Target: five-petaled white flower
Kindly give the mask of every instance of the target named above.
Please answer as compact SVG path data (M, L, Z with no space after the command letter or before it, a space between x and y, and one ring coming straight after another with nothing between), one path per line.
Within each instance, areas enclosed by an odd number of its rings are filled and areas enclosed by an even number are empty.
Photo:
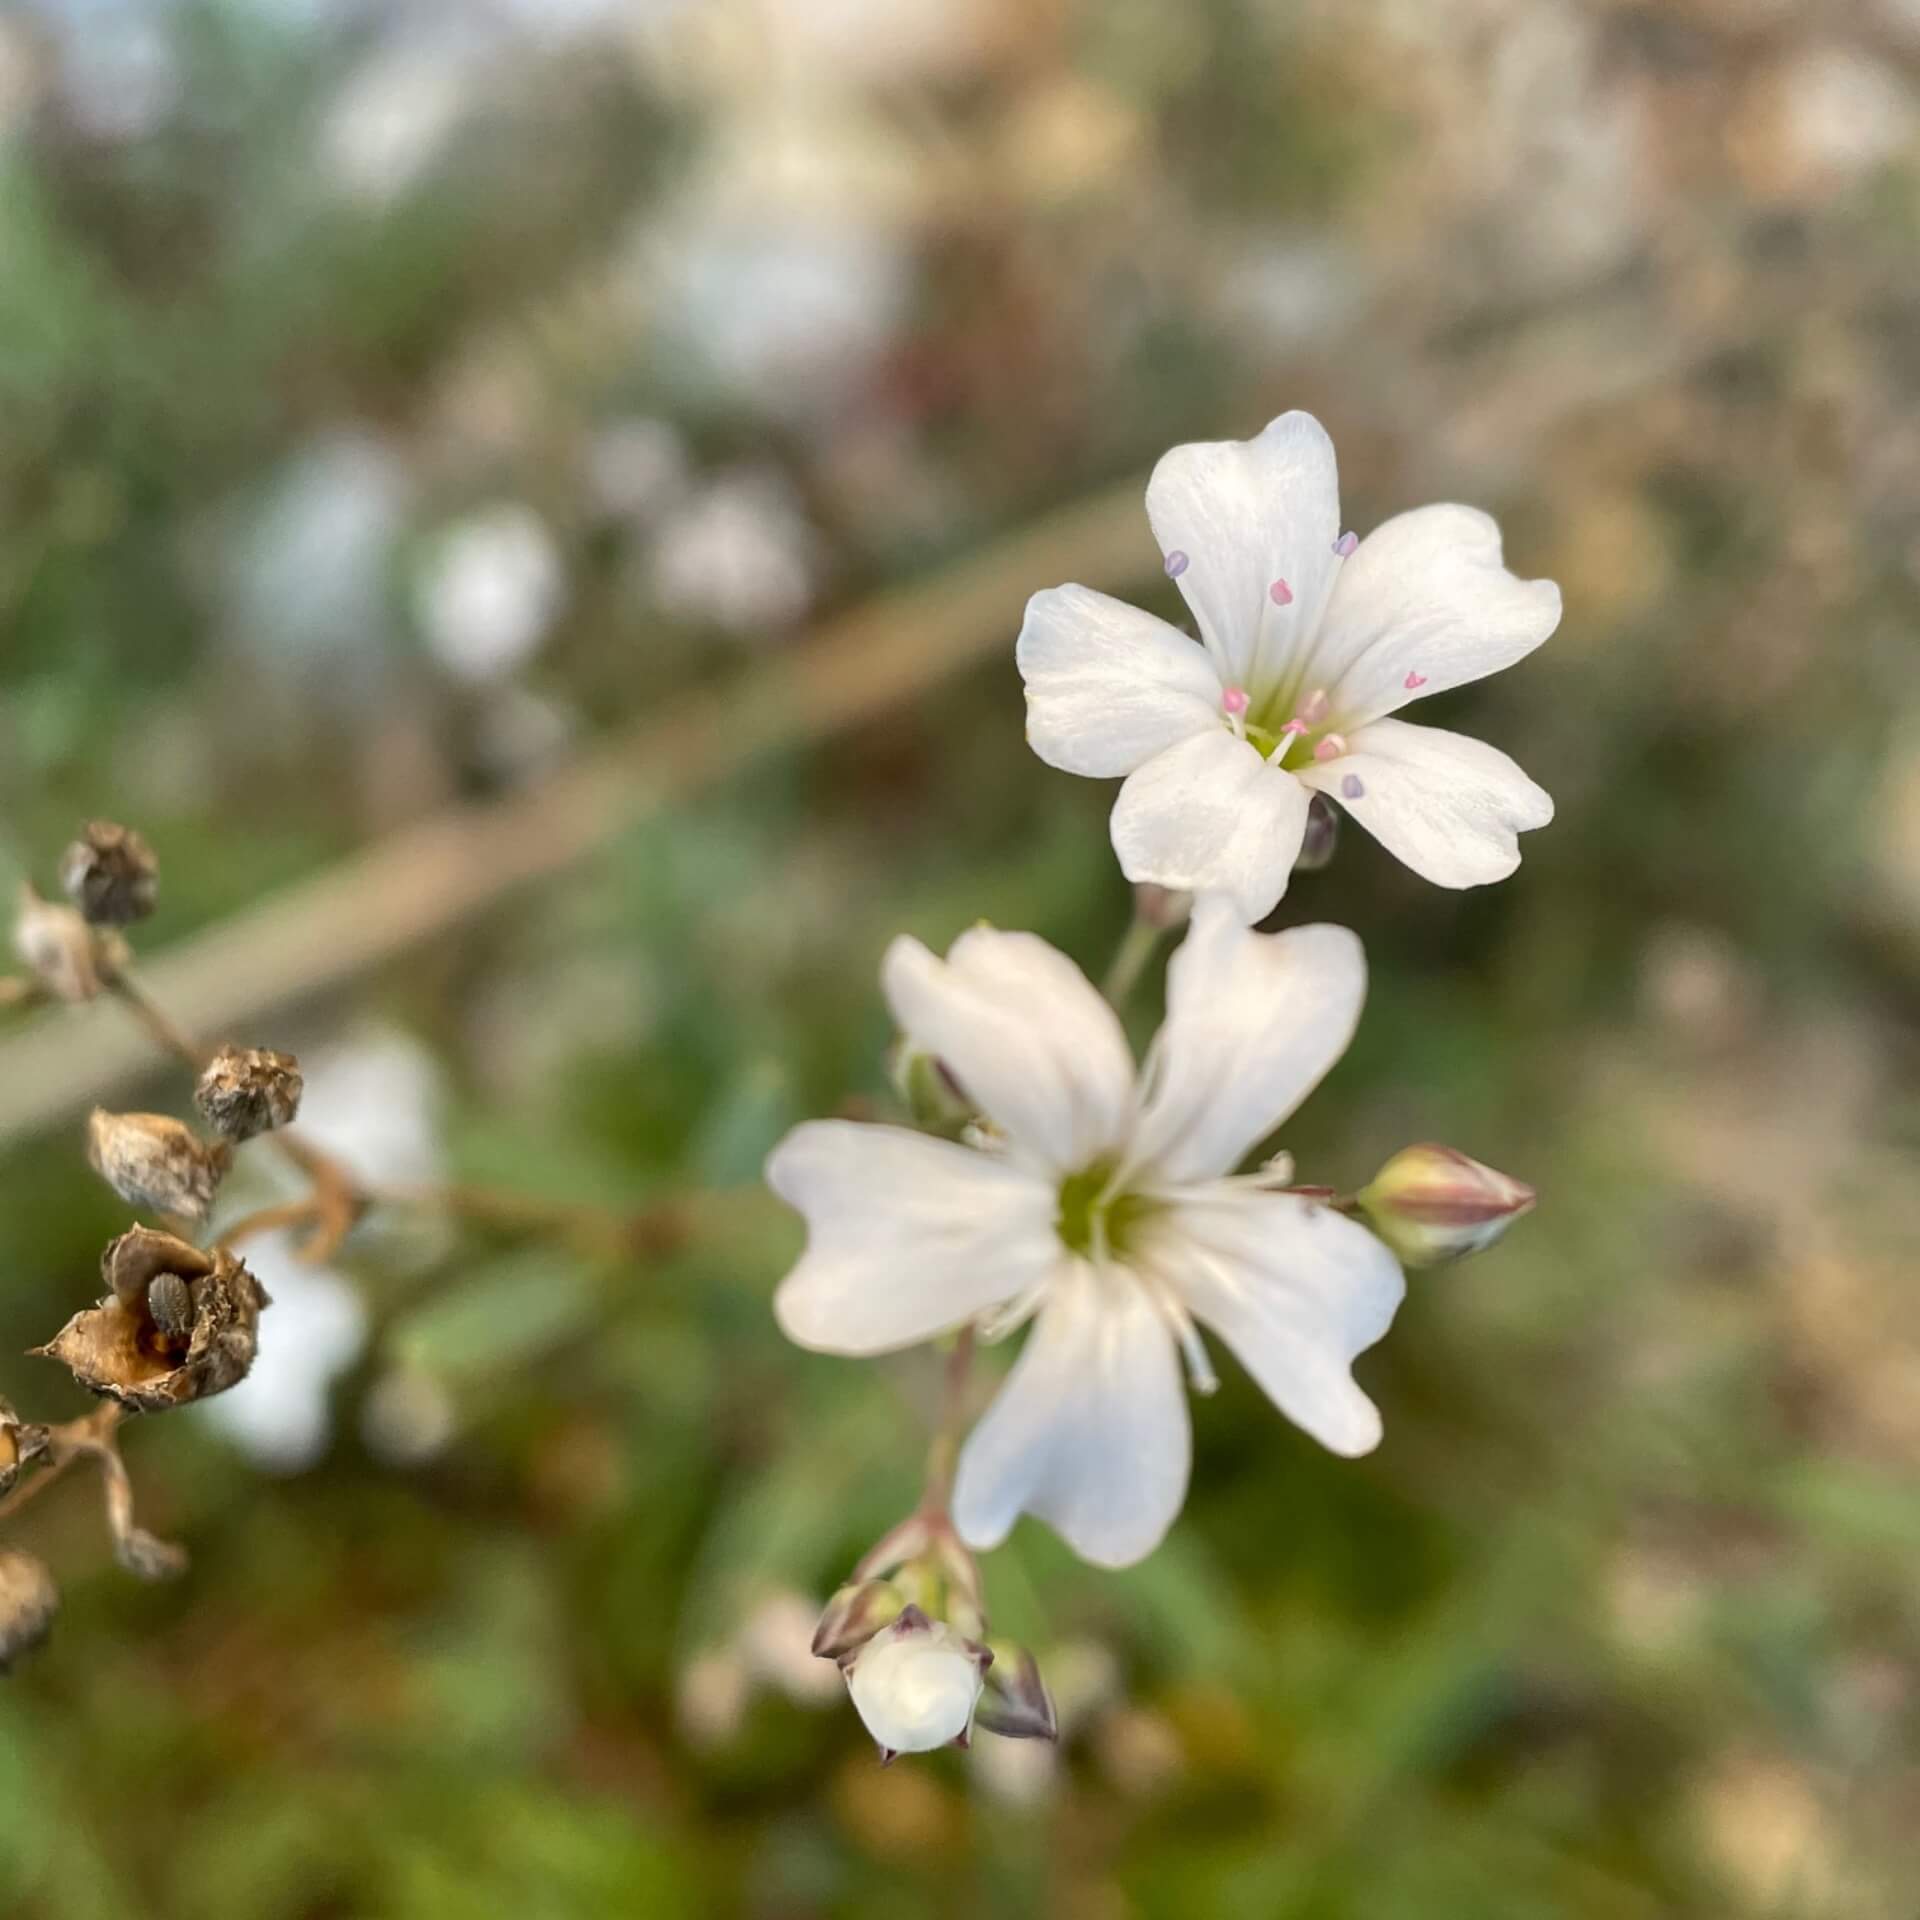
M1505 755L1474 739L1389 718L1404 705L1512 666L1555 630L1562 605L1554 582L1519 580L1503 566L1499 528L1482 511L1435 504L1390 518L1363 541L1341 530L1332 441L1312 415L1291 411L1250 441L1180 445L1160 459L1146 493L1151 527L1199 627L1200 645L1158 618L1078 584L1045 590L1030 599L1016 654L1026 685L1029 742L1049 765L1092 777L1127 776L1112 813L1112 842L1128 879L1230 896L1244 920L1259 920L1283 897L1304 833L1313 788L1335 798L1398 858L1431 881L1457 889L1503 879L1519 864L1516 835L1552 819L1552 800Z
M1214 1330L1286 1415L1334 1452L1359 1455L1378 1443L1379 1415L1351 1377L1350 1361L1385 1333L1405 1289L1395 1258L1365 1227L1260 1175L1228 1178L1250 1149L1290 1115L1348 1045L1365 992L1364 957L1354 934L1322 924L1265 936L1247 930L1225 900L1203 898L1168 972L1168 1016L1138 1080L1118 1018L1070 961L1035 936L980 928L962 935L943 962L913 939L896 939L884 959L883 990L905 1035L942 1061L992 1127L982 1149L881 1125L823 1120L798 1126L770 1156L768 1182L807 1219L809 1245L775 1297L781 1327L802 1346L855 1356L894 1350L977 1321L991 1335L1038 1315L1022 1355L959 1458L952 1517L969 1546L998 1545L1023 1510L1050 1522L1086 1560L1119 1567L1148 1555L1177 1515L1189 1476L1190 1436L1179 1353L1202 1391L1213 1384L1196 1320Z

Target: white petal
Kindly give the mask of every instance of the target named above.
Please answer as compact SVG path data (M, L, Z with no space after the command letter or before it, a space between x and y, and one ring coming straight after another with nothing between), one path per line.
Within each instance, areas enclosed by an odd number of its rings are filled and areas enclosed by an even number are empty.
M1153 1048L1148 1097L1129 1157L1159 1183L1178 1183L1224 1175L1301 1103L1344 1051L1355 1029L1365 994L1366 966L1360 940L1345 928L1316 924L1264 935L1249 931L1217 899L1198 902L1186 937L1168 967L1166 1020Z
M870 1734L887 1752L925 1752L948 1744L969 1729L984 1679L979 1657L946 1622L919 1622L913 1625L892 1624L861 1648L845 1675L853 1704Z
M1184 1242L1162 1262L1196 1316L1218 1334L1283 1413L1328 1449L1347 1456L1365 1453L1378 1444L1381 1428L1378 1411L1351 1378L1351 1361L1385 1334L1405 1293L1404 1279L1391 1253L1364 1227L1319 1204L1285 1194L1262 1194L1241 1188L1210 1195L1203 1190L1176 1210L1167 1232Z
M1032 934L976 928L956 939L944 964L917 941L903 937L892 942L882 966L882 987L898 1024L911 1039L940 1059L968 1096L1023 1150L1057 1172L1079 1170L1116 1144L1132 1116L1133 1060L1117 1016L1069 959Z
M1505 569L1498 525L1484 512L1458 505L1434 505L1399 515L1380 526L1358 546L1335 584L1311 665L1311 677L1330 692L1336 725L1351 730L1410 702L1473 681L1512 665L1542 643L1557 627L1561 614L1560 588L1550 580L1524 581Z
M1390 719L1373 722L1352 735L1350 752L1335 760L1303 769L1301 778L1334 797L1397 858L1433 883L1457 889L1485 884L1511 875L1520 862L1516 834L1546 825L1553 817L1553 801L1504 753L1470 737Z
M1125 877L1194 893L1216 892L1230 896L1242 920L1250 923L1270 912L1284 894L1305 834L1309 797L1292 773L1268 765L1256 748L1222 728L1195 735L1151 759L1126 780L1110 818L1112 842Z
M1028 744L1049 764L1069 772L1097 777L1122 777L1179 739L1221 723L1221 682L1206 651L1166 621L1078 584L1041 591L1030 598L1015 652L1026 686Z
M1153 531L1225 679L1252 692L1256 708L1282 678L1297 649L1314 634L1340 563L1331 549L1340 532L1337 471L1333 445L1318 421L1305 412L1288 412L1249 441L1196 443L1174 448L1160 459L1148 485L1147 506ZM1283 580L1291 602L1277 606L1273 586Z
M1101 1566L1126 1566L1146 1557L1165 1535L1184 1499L1190 1463L1190 1430L1173 1337L1142 1284L1123 1270L1064 1261L1017 1364L961 1453L953 1508L956 1525L968 1545L985 1549L1001 1543L1023 1510L1052 1525L1082 1558Z
M956 1327L1043 1279L1060 1254L1053 1226L1058 1197L1046 1183L996 1157L898 1128L821 1120L796 1127L771 1154L765 1174L772 1189L807 1219L808 1248L775 1294L774 1311L785 1335L804 1348L853 1355L891 1351Z

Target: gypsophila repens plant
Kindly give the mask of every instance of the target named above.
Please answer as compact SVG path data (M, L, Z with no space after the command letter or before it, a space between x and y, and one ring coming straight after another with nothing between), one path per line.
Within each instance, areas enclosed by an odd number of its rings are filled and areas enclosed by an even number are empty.
M1176 447L1151 476L1147 515L1200 637L1076 584L1035 593L1017 642L1030 745L1053 767L1122 781L1110 830L1136 913L1101 989L1036 935L976 926L941 956L902 936L885 952L880 986L898 1029L899 1124L820 1120L795 1127L770 1156L767 1183L806 1223L806 1248L773 1297L778 1324L801 1347L857 1357L942 1342L947 1356L919 1505L864 1554L820 1617L812 1650L835 1664L883 1760L992 1734L1053 1739L1055 1711L1033 1652L992 1635L980 1559L1029 1513L1093 1565L1122 1569L1150 1555L1179 1515L1191 1468L1189 1396L1214 1390L1211 1334L1297 1427L1337 1455L1364 1455L1381 1441L1382 1419L1351 1367L1391 1326L1408 1268L1438 1266L1485 1248L1535 1202L1531 1189L1445 1145L1409 1146L1354 1191L1301 1183L1286 1151L1246 1166L1340 1060L1362 1015L1367 970L1359 939L1335 925L1258 932L1295 873L1330 862L1344 811L1423 877L1456 889L1503 879L1518 865L1517 835L1551 820L1549 797L1494 747L1394 717L1415 701L1514 665L1558 625L1558 588L1507 571L1496 524L1475 509L1443 504L1400 514L1363 539L1341 527L1333 446L1318 421L1290 412L1250 441ZM541 1203L494 1195L381 1192L299 1136L300 1068L289 1054L236 1044L203 1053L138 985L126 930L153 909L158 867L140 834L96 822L60 862L66 905L24 893L14 935L21 971L0 1001L118 999L194 1074L197 1117L95 1112L86 1135L89 1163L139 1217L103 1251L103 1292L40 1349L102 1400L92 1415L36 1427L0 1403L0 1521L82 1458L98 1463L119 1561L146 1579L180 1572L185 1555L139 1528L118 1441L125 1422L223 1392L248 1374L271 1305L240 1249L267 1228L300 1228L304 1258L326 1260L374 1204L425 1204L539 1225ZM0 1542L0 1665L45 1635L59 1604L50 1570ZM304 1196L205 1232L236 1154L278 1151L302 1176ZM1163 942L1176 933L1161 1029L1136 1063L1120 1013ZM1025 1330L1020 1354L984 1413L975 1404L975 1351ZM630 1253L651 1237L636 1215L599 1238Z

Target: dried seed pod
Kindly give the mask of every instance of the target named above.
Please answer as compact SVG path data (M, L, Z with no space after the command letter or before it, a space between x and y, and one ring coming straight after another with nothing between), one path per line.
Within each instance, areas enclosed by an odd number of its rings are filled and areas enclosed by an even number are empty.
M158 861L149 843L137 831L112 822L89 822L63 856L60 874L64 890L87 921L96 926L123 927L145 918L153 912L157 893Z
M14 949L20 961L45 993L64 1002L80 1003L96 998L125 958L124 944L116 936L99 934L75 909L44 901L29 884L21 886L14 930Z
M191 1316L183 1354L181 1340L161 1327L152 1308L153 1280L144 1294L129 1299L116 1292L75 1316L50 1343L32 1352L64 1363L81 1386L141 1411L160 1412L216 1394L238 1383L251 1370L257 1349L259 1313L270 1303L267 1294L240 1260L225 1249L215 1251L210 1269L183 1286L190 1296Z
M145 1298L156 1277L170 1273L190 1282L214 1270L214 1257L175 1235L137 1225L110 1242L101 1259L102 1276L113 1293L124 1303L132 1306Z
M206 1217L232 1152L224 1143L208 1146L186 1124L167 1116L148 1114L111 1114L96 1108L89 1121L88 1157L93 1169L129 1203L198 1222Z
M294 1055L263 1049L250 1049L224 1046L200 1076L194 1099L201 1113L218 1133L237 1143L291 1123L297 1112L305 1083Z
M38 1558L18 1550L0 1549L0 1674L9 1670L13 1662L39 1645L50 1630L59 1607L59 1590L48 1568Z
M8 1403L0 1399L0 1495L7 1493L17 1481L21 1468L46 1450L48 1443L46 1428L22 1423Z
M187 1282L175 1273L161 1273L149 1286L147 1300L149 1316L159 1334L169 1341L185 1344L191 1338L194 1315L192 1291Z

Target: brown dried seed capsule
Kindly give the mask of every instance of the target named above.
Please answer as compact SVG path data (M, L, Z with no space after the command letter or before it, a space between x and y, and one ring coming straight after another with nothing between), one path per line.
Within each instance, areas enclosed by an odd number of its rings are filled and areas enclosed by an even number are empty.
M96 998L124 956L117 941L104 938L73 908L46 902L28 884L20 888L13 946L20 961L45 993L64 1002L80 1003Z
M185 1354L178 1339L163 1332L152 1308L153 1283L144 1296L129 1300L115 1293L74 1317L37 1355L62 1361L83 1387L142 1411L159 1412L219 1393L236 1384L251 1370L256 1352L259 1314L270 1302L266 1293L237 1256L217 1249L211 1269L190 1285L191 1313Z
M61 874L63 888L88 922L100 926L125 926L145 918L153 912L157 893L158 863L152 848L138 832L116 823L97 821L88 823L63 856Z
M129 1203L198 1222L207 1215L232 1150L223 1143L208 1146L183 1123L168 1116L145 1114L111 1114L96 1108L89 1121L88 1158L95 1171Z
M177 1236L137 1224L110 1243L102 1257L102 1277L119 1300L131 1306L144 1299L153 1280L161 1274L174 1274L191 1281L213 1271L214 1257Z
M157 1330L168 1339L177 1342L185 1342L191 1338L194 1313L192 1292L186 1281L175 1273L162 1273L153 1280L147 1292L148 1313Z
M18 1550L0 1549L0 1673L8 1670L14 1661L40 1644L50 1630L59 1607L59 1591L48 1568L34 1556Z
M222 1048L202 1074L195 1091L196 1106L216 1131L238 1143L290 1123L296 1115L305 1084L294 1055L263 1049L247 1049L229 1046Z
M7 1493L17 1481L21 1468L44 1452L49 1444L46 1428L22 1423L8 1403L0 1399L0 1495Z

